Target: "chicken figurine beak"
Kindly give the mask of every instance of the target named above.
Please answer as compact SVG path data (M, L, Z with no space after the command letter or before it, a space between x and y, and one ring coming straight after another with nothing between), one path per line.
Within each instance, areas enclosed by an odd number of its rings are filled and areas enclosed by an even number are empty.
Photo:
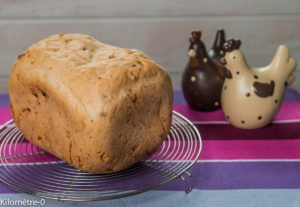
M225 58L221 58L220 61L220 62L222 65L226 65L227 63L226 59Z

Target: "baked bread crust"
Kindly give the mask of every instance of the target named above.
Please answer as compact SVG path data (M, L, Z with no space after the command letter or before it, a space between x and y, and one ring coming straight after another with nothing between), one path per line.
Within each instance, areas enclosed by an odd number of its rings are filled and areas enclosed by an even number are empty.
M9 94L12 116L17 126L28 140L33 143L84 172L97 173L110 173L120 171L153 154L162 143L170 129L172 112L172 86L169 74L160 66L156 64L145 54L135 49L124 49L104 44L87 35L77 34L62 34L51 36L33 45L18 57L12 68L9 79Z

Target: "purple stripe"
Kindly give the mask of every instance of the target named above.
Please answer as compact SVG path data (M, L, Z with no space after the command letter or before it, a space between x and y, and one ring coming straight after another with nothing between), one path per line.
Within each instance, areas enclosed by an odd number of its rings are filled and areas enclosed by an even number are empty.
M183 94L181 90L174 90L173 93L173 104L185 104L186 102L184 98Z
M19 191L9 188L9 187L2 183L0 183L0 194L9 193L19 193Z
M285 101L300 101L300 96L299 92L295 89L293 88L288 88L285 95L284 100Z
M9 103L9 99L8 94L0 94L0 107L9 107L10 106Z
M299 177L300 167L300 162L225 162L227 163L219 162L212 162L208 163L204 162L205 163L196 163L189 171L192 175L193 189L212 190L239 189L300 189L300 181ZM175 179L175 180L165 185L158 188L160 190L183 190L183 182L179 179ZM0 186L0 193L16 193L16 191L10 189L2 184ZM139 175L129 183L137 183L142 179L143 175ZM158 175L163 172L157 171ZM124 184L126 184L126 180Z
M299 131L300 127L300 122L298 123L288 123L272 124L266 127L260 129L252 130L244 130L236 128L228 124L196 124L196 126L199 131L203 140L228 140L239 139L239 140L254 139L300 139L300 135Z
M194 189L213 190L238 189L300 189L300 183L299 175L300 169L300 162L230 162L224 163L218 162L220 163L196 163L189 171L192 175L193 187ZM183 183L179 178L167 185L160 187L161 190L183 190Z

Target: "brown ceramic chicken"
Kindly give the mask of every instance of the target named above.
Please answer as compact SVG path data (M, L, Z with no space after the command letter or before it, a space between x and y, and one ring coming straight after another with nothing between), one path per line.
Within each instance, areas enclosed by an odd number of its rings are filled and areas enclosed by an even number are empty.
M296 63L294 59L290 58L289 49L285 46L279 46L275 55L272 61L268 66L259 68L253 68L249 67L245 58L239 48L241 44L240 40L235 40L231 39L224 44L225 57L222 61L226 68L226 78L223 86L221 98L223 113L231 124L237 127L245 129L253 129L263 127L269 124L273 119L278 111L284 95L286 88L294 81L295 77L293 73L296 67Z
M182 82L182 87L184 96L186 100L190 107L196 110L205 111L210 111L215 110L220 108L220 96L224 78L220 72L218 72L222 70L210 56L208 55L204 44L201 40L201 31L194 31L191 35L190 41L189 52L189 62L184 72Z

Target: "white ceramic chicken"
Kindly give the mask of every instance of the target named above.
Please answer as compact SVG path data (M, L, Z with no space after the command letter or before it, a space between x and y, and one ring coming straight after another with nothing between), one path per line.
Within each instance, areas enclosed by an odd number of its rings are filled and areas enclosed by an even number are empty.
M241 44L240 40L231 39L224 44L223 48L226 53L224 58L221 62L226 67L225 71L226 77L223 86L221 97L221 103L224 114L228 121L233 125L239 128L248 129L254 129L266 126L271 123L278 111L286 89L295 79L293 72L296 67L296 63L294 59L290 58L289 49L285 46L279 46L275 55L272 61L268 66L260 68L253 68L249 67L245 58L239 48Z

